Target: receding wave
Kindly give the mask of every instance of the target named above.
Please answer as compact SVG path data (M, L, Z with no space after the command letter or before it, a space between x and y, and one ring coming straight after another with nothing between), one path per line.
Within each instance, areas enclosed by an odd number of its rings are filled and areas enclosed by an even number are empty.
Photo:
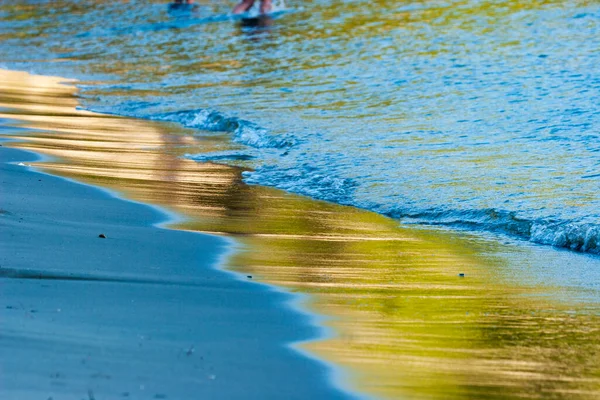
M429 211L418 213L411 213L399 211L384 212L388 216L408 222L431 225L437 225L501 233L527 240L535 243L569 249L575 251L596 254L600 254L600 225L589 223L581 223L574 221L554 221L534 220L518 217L515 212L503 211L489 209L487 210L452 211Z
M373 203L363 204L357 201L354 196L355 189L360 185L351 179L341 177L308 164L303 164L290 167L279 165L264 165L243 173L245 183L276 187L283 190L317 199L368 209L408 223L443 226L454 228L499 233L544 245L548 245L585 253L600 254L600 225L573 221L551 221L527 219L519 216L515 212L492 209L478 210L429 210L416 212L399 208L391 210L387 207ZM186 127L217 132L230 132L234 141L256 148L287 148L297 143L291 135L270 135L268 131L251 122L226 116L216 111L200 109L153 115L151 119L178 123ZM234 162L254 159L252 152L238 151L229 151L201 154L186 154L186 157L201 162L211 161L218 162Z
M330 173L324 173L318 169L306 164L287 168L278 166L270 166L270 165L258 167L255 171L247 171L243 173L245 182L249 184L255 184L267 186L272 186L290 192L303 195L314 198L343 204L347 204L351 201L353 192L357 184L352 179L337 177Z
M321 200L367 209L407 223L498 233L543 245L547 245L595 255L600 255L600 225L595 223L561 220L528 219L518 216L516 212L494 209L472 210L424 210L416 211L372 202L368 203L358 202L354 195L359 183L351 179L341 177L308 164L290 166L264 165L243 173L246 183L275 187L290 192ZM266 148L283 149L297 144L296 138L291 135L272 135L265 129L250 121L227 116L217 111L205 109L190 110L157 114L150 114L139 109L152 108L153 103L136 103L131 106L121 108L119 114L177 123L185 127L207 131L232 133L232 141L257 149ZM233 163L261 158L250 151L230 151L195 154L186 154L185 157L200 162L216 162ZM583 178L596 178L596 174L583 176Z
M292 135L272 135L265 129L249 121L232 117L228 117L216 111L204 109L197 109L160 114L151 117L150 119L176 122L186 127L210 131L232 133L232 141L256 148L284 148L292 146L297 142Z
M514 212L491 209L481 210L446 210L442 211L430 210L419 212L413 212L396 208L392 210L375 204L362 204L355 199L354 194L357 183L352 180L324 173L318 169L305 164L299 167L284 168L276 166L263 166L254 171L244 173L245 181L250 184L257 184L276 187L280 189L322 200L368 209L388 216L406 223L441 226L478 231L498 233L544 245L548 245L591 254L600 254L600 225L573 221L556 221L530 220L519 216Z

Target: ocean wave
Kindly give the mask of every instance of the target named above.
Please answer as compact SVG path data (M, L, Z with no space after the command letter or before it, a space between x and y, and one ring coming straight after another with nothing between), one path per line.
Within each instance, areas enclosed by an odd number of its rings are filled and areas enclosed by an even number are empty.
M306 164L290 166L276 165L262 165L251 171L243 172L245 183L275 187L289 192L307 196L316 199L367 209L399 220L405 223L442 226L461 229L499 233L540 244L553 246L591 254L600 254L600 225L575 221L543 220L528 219L520 216L515 212L495 209L471 210L428 210L416 212L402 209L394 209L374 203L360 203L354 196L355 189L360 185L354 180L337 176L330 171L326 173L320 168ZM232 133L233 141L255 148L287 148L297 143L294 137L287 135L270 135L268 131L254 123L248 121L226 116L216 111L199 109L152 115L149 119L174 122L186 127L208 131ZM231 151L195 154L186 154L185 157L201 162L224 162L228 163L255 159L259 157L250 151Z
M151 116L151 119L155 120L176 122L186 127L208 131L232 133L232 141L256 148L277 148L277 149L290 147L296 144L296 139L290 135L272 135L265 129L252 122L232 117L228 117L216 111L204 109L198 109L173 112Z
M530 240L536 243L543 244L572 249L576 251L600 254L600 226L589 224L580 224L568 222L560 224L552 224L536 223L532 224Z
M592 223L558 220L527 219L512 211L492 209L474 210L430 210L418 211L395 208L373 202L368 203L358 201L354 196L355 189L360 185L354 180L337 176L330 171L326 173L320 168L306 163L299 165L290 166L276 165L262 165L251 171L242 172L246 183L275 187L279 189L313 198L370 210L410 224L417 224L498 233L543 245L547 245L600 256L600 225ZM281 149L290 147L298 143L292 135L272 135L265 129L252 122L232 117L228 117L216 111L205 109L201 109L154 114L150 110L156 104L152 102L134 102L119 110L119 114L148 118L154 120L174 122L186 127L206 131L231 133L233 141L256 149L267 148ZM260 158L255 149L194 154L186 154L185 157L200 162L221 162L231 164ZM591 175L584 178L597 177Z
M539 244L569 249L575 251L594 254L600 254L600 225L573 221L555 221L531 220L517 216L515 212L488 209L486 210L449 211L428 211L416 213L411 213L399 211L388 211L383 213L389 216L410 223L445 226L473 230L480 230L505 234Z
M312 198L329 201L342 204L346 204L350 202L355 188L358 185L350 179L337 177L329 173L325 174L317 169L307 164L288 168L283 168L279 166L272 166L268 165L259 167L253 171L246 171L243 173L244 181L249 184L254 184L275 187L290 192L307 196Z
M398 220L404 223L446 227L474 231L482 231L502 234L539 244L552 246L590 254L600 254L600 225L573 221L543 220L533 220L519 216L516 212L492 209L476 210L428 210L417 212L388 208L372 203L368 204L357 202L354 196L358 183L350 179L324 173L316 167L306 164L299 166L290 167L272 166L262 166L253 171L243 172L245 183L276 187L286 191L340 204L354 206L376 212Z

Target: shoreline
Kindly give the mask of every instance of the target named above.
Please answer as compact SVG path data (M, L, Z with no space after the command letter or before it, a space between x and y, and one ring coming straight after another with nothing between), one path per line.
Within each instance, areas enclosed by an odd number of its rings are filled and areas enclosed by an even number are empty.
M317 336L308 313L290 304L297 301L293 295L250 280L222 268L237 246L232 239L201 233L172 230L167 226L182 220L157 206L123 198L117 192L39 170L40 160L49 161L46 156L14 148L15 141L8 135L32 133L28 128L12 128L3 118L1 125L0 151L3 187L1 223L3 235L0 268L2 337L0 341L3 375L0 390L7 399L60 398L154 398L187 399L191 397L220 398L354 398L336 387L328 378L333 367L293 349L293 343Z
M411 397L469 398L526 393L533 398L572 390L595 395L594 367L570 357L558 360L546 355L567 346L575 350L572 355L591 360L600 347L594 334L599 300L597 289L583 285L593 279L597 260L575 255L567 258L554 250L503 244L466 235L399 227L394 220L369 212L295 196L270 188L244 185L240 169L209 163L200 164L177 157L189 148L216 148L225 137L195 139L188 130L169 124L105 116L87 112L65 111L64 115L16 113L22 127L51 131L13 137L22 141L19 146L54 158L50 163L34 165L51 173L118 192L137 202L149 203L187 217L171 225L176 229L223 234L239 241L243 249L230 258L225 267L286 291L303 295L301 309L337 335L296 345L302 353L350 372L343 379L333 375L332 381L375 396L394 398L401 395ZM590 376L573 388L566 380L583 375ZM562 341L552 342L545 336L564 335ZM552 320L570 324L566 333ZM574 281L559 274L568 269Z

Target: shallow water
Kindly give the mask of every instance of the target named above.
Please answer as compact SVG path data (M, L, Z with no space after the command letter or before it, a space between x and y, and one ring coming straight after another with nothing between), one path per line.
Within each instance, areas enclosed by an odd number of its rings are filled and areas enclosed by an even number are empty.
M165 2L140 3L59 1L2 2L0 60L7 66L45 73L83 78L85 104L94 110L177 122L196 129L199 136L227 131L234 141L211 154L187 154L191 158L248 165L256 170L245 174L246 181L376 211L410 223L415 222L505 233L535 242L598 253L600 245L600 67L600 3L596 1L365 1L291 1L271 18L240 21L229 16L229 2L198 1L197 11L168 14Z

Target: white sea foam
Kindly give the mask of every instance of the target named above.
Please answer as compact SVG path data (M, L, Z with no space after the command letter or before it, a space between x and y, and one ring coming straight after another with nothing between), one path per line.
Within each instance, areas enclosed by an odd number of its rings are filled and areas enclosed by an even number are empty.
M283 134L277 135L272 135L265 129L251 122L236 118L225 116L218 112L204 109L198 109L161 114L150 117L156 120L176 122L186 127L209 131L228 132L232 134L232 141L256 148L283 148L291 146L295 144L295 140L292 136Z
M314 198L340 203L347 203L351 200L355 184L352 180L325 173L315 168L305 164L298 167L288 168L277 166L262 166L253 171L243 172L245 183L271 186L294 193L300 194Z
M491 210L471 210L463 211L449 210L439 211L429 210L418 213L412 213L400 210L387 211L383 213L410 223L437 225L501 233L533 242L538 244L549 245L581 252L600 254L600 225L585 223L579 223L575 221L559 221L529 220L518 216L513 212Z

